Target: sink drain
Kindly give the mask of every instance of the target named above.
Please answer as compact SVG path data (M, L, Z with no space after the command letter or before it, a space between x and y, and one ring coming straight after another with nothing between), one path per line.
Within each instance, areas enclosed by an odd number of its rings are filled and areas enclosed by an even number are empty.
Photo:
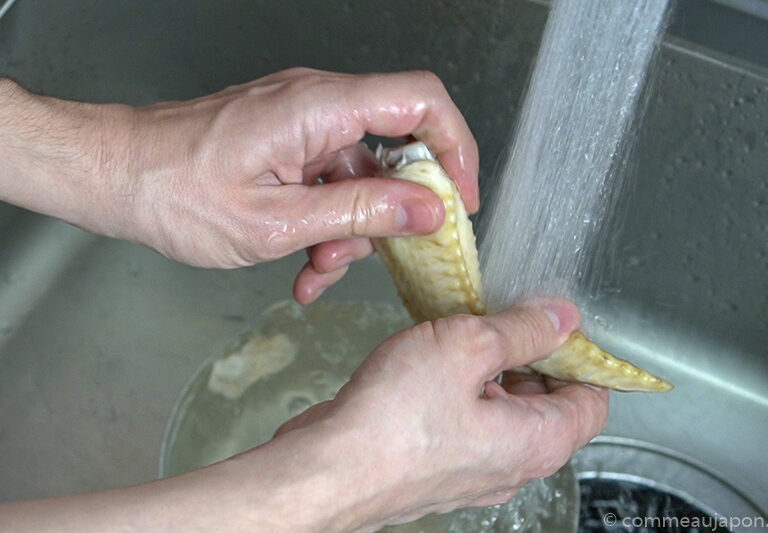
M598 533L618 531L629 531L647 533L680 533L694 531L698 533L724 533L731 530L719 525L710 514L678 496L641 483L600 477L579 479L581 498L579 525L579 533ZM690 526L697 523L697 527Z
M683 532L710 533L768 531L768 520L749 500L702 465L673 451L638 441L613 437L600 437L575 455L573 464L578 476L581 493L579 533L670 533Z

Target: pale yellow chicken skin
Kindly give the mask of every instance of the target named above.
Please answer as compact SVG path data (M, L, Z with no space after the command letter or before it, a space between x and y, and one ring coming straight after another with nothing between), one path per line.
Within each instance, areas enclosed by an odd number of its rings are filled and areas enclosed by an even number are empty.
M428 187L438 195L445 204L445 222L437 232L426 236L374 239L374 246L392 276L400 296L415 322L437 319L459 313L483 315L487 312L483 294L475 236L458 189L423 143L414 143L397 149L377 151L382 176L407 180ZM528 366L535 371L561 380L580 382L622 391L664 392L674 388L671 383L606 352L579 332L574 332L562 346L547 358Z

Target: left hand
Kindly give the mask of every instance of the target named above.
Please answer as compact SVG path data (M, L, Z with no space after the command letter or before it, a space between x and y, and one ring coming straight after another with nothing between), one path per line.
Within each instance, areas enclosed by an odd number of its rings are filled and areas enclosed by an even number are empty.
M394 137L412 135L429 145L456 183L470 212L478 208L478 152L469 128L439 79L429 72L347 75L300 68L287 70L195 100L163 103L143 108L77 103L28 93L9 80L0 81L0 199L65 220L87 230L142 243L175 260L202 267L233 268L276 259L303 248L310 248L310 260L297 279L294 291L299 302L307 303L344 274L349 263L372 252L367 237L427 234L440 227L445 212L441 201L429 189L400 180L368 179L373 170L370 152L358 143L366 133Z
M296 280L295 297L306 304L346 273L348 264L373 252L368 237L428 234L442 225L444 205L429 189L399 180L369 179L375 168L370 151L359 143L366 133L394 137L411 135L428 143L457 184L470 211L478 209L478 149L465 120L436 76L423 72L359 75L348 75L293 68L189 102L166 103L129 111L126 118L133 132L109 171L112 185L131 201L124 234L182 262L205 267L239 267L275 259L308 247L310 259ZM320 176L325 184L316 187Z

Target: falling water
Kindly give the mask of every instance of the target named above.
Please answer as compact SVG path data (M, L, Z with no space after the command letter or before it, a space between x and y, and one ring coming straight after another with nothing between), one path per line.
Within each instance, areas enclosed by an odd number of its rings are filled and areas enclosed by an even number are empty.
M496 309L532 295L555 294L574 297L590 258L595 252L593 245L601 224L610 211L623 175L619 170L627 145L626 134L631 128L647 70L664 25L667 0L554 0L511 149L481 222L481 261L489 307Z

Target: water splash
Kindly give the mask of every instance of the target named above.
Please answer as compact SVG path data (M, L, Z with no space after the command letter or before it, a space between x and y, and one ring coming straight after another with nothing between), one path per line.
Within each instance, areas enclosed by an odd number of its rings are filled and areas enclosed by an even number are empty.
M292 301L279 302L265 310L257 324L251 329L234 339L198 371L177 399L164 439L161 463L161 476L175 475L214 463L268 441L281 424L315 403L332 398L369 353L383 339L412 324L405 308L387 303L359 301L341 302L329 300L302 307ZM466 509L438 516L432 515L409 524L384 529L388 533L490 533L498 531L523 531L534 533L564 530L563 524L573 524L578 513L577 482L574 470L568 465L550 478L536 480L523 488L511 503L484 509ZM269 339L284 335L297 349L296 355L285 367L250 384L241 396L228 398L209 388L209 375L216 362L237 352L254 337ZM343 357L325 357L324 352L342 353Z
M573 298L583 281L588 263L595 254L595 237L617 196L623 174L617 170L627 147L626 133L631 127L648 68L664 26L667 0L616 1L612 0L558 0L553 3L511 149L501 171L496 189L490 197L479 228L481 239L480 256L487 299L491 309L497 309L533 295L561 295Z

